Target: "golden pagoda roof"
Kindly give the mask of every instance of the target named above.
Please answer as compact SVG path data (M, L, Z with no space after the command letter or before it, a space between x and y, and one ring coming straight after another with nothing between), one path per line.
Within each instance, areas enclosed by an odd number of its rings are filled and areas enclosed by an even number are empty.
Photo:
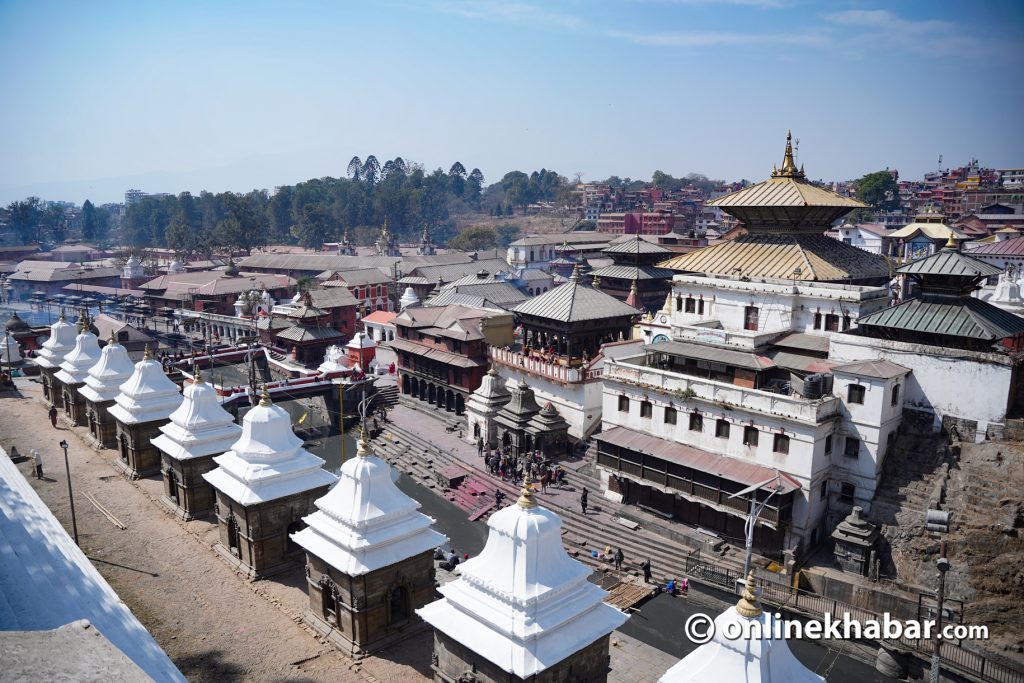
M704 273L736 277L806 281L859 281L889 278L888 264L883 258L825 235L749 235L679 255L657 265L679 272Z
M791 134L787 132L787 141L782 168L774 168L769 179L707 202L708 206L719 207L742 221L754 232L760 224L779 225L789 222L795 227L802 227L812 223L824 230L832 221L853 209L867 207L867 205L855 199L837 194L808 182L802 167L797 169L793 157L791 139ZM802 216L765 212L758 209L788 208L799 207L805 209Z

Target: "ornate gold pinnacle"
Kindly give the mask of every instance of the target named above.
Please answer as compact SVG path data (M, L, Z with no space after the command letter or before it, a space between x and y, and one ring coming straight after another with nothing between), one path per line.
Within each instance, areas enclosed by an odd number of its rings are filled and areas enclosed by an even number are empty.
M533 490L531 486L532 480L531 475L527 474L524 480L524 484L519 498L517 502L518 506L523 509L531 509L536 508L538 504L535 499Z
M261 399L259 405L266 407L272 405L269 393L266 385L265 384L262 386Z
M762 608L759 602L756 592L756 584L753 570L751 570L748 575L741 598L736 605L737 612L742 616L750 618L756 618L762 614Z

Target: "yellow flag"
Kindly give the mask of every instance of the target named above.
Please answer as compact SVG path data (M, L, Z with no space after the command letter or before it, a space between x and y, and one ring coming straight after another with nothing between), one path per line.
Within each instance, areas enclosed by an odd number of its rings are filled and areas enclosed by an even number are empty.
M307 410L299 420L298 423L300 425L304 423L307 419L309 414Z

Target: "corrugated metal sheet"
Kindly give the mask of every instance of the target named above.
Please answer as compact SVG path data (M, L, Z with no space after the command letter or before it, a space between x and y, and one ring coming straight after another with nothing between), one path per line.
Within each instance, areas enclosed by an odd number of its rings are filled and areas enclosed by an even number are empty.
M662 268L654 266L637 266L612 265L607 267L598 269L587 273L585 277L591 278L595 276L631 280L644 280L659 279L670 280L674 276L675 272L666 268Z
M607 254L619 253L626 254L648 254L669 253L671 251L657 244L646 241L639 236L632 236L631 238L616 242L601 251Z
M597 440L616 446L659 458L748 486L760 484L775 476L775 470L726 456L713 453L684 444L670 441L622 427L614 427L610 430L594 435ZM785 494L802 489L799 482L782 472L781 477L781 493Z
M817 335L806 333L792 333L781 338L772 343L778 347L814 351L828 353L830 344L830 337L823 335Z
M868 206L857 200L839 195L799 179L784 177L767 180L707 202L707 206L714 206L723 208L736 207L802 207L819 206L857 208L863 208Z
M971 251L972 254L998 255L1019 256L1024 256L1024 237L1015 237L999 242L995 242L983 245Z
M408 352L423 358L432 359L450 365L469 368L474 367L480 367L486 364L485 362L473 360L468 357L398 339L387 342L391 347L400 351Z
M836 372L845 373L874 378L887 379L902 376L912 371L910 369L895 363L884 360L870 360L838 365L832 369Z
M758 371L774 367L775 363L769 358L758 354L695 343L685 342L668 341L648 345L645 349L648 352L660 352L693 359L717 362L732 366Z
M999 274L1002 270L983 261L950 249L942 249L934 254L914 261L897 269L897 273L909 274L950 275L954 276L977 277L982 276L987 277Z
M882 257L822 235L795 235L773 236L757 234L749 235L680 255L657 265L679 272L706 273L738 277L784 279L804 281L828 281L859 280L889 277L888 265Z
M879 327L905 330L922 333L955 336L976 339L996 341L1024 332L1024 319L986 302L972 297L936 299L914 299L860 318L857 325L862 328Z
M619 318L638 315L638 310L607 294L584 284L571 281L521 304L512 309L515 313L564 322L576 322L588 320Z
M907 225L893 232L889 237L893 239L911 239L919 234L933 240L948 240L951 235L956 239L966 239L966 235L942 223L917 223L916 222Z
M775 365L783 369L792 370L799 372L814 373L828 373L834 368L835 363L821 358L783 351L774 351L769 354Z

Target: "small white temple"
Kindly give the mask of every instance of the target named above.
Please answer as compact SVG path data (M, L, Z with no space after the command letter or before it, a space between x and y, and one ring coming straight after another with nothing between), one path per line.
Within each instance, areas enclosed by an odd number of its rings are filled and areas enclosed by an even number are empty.
M505 405L509 403L512 397L504 381L497 373L492 366L483 378L480 386L470 396L466 403L465 409L467 418L466 440L474 444L481 438L485 446L494 447L498 446L498 435L495 421L495 417Z
M400 310L403 311L407 308L417 306L420 302L420 300L411 286L406 288L399 301Z
M357 455L342 465L338 484L325 496L315 502L317 511L303 520L308 526L291 538L307 552L307 576L310 601L309 623L349 653L363 653L378 649L409 633L409 627L421 623L413 611L434 599L434 575L433 550L447 543L447 537L431 528L434 520L418 511L420 504L400 490L393 481L391 467L375 455L364 435L359 441Z
M61 409L63 398L58 381L54 377L65 357L74 348L76 341L76 327L66 321L63 312L58 320L50 326L50 336L43 344L34 360L41 369L43 385L44 400L50 405Z
M608 593L588 581L591 570L567 554L562 542L560 517L537 504L528 482L517 503L491 515L488 541L480 555L459 565L460 578L438 589L444 597L417 611L435 630L435 672L442 680L457 680L466 673L479 671L484 680L526 680L545 671L544 680L567 680L584 680L599 683L608 680L608 635L627 620L627 615L602 601Z
M86 413L90 436L94 445L109 448L116 446L116 427L114 419L109 415L109 409L120 392L120 386L132 376L135 368L129 357L126 348L118 343L113 331L107 344L102 350L100 360L89 369L83 385L77 390L86 402Z
M201 373L197 370L193 380L183 391L183 402L169 417L170 422L160 427L161 434L152 440L153 446L162 452L162 469L165 487L163 502L186 520L213 510L215 500L213 489L202 476L216 467L213 457L228 451L241 435L241 427L235 424L233 416L221 406L215 388L202 380Z
M89 330L87 320L79 324L80 332L76 338L75 346L65 357L55 377L62 385L62 401L66 418L74 425L86 425L86 405L85 400L78 390L85 382L89 370L101 360L101 352L96 335Z
M289 534L302 529L302 518L314 510L314 501L324 495L338 479L322 467L325 461L303 448L303 441L294 434L289 414L282 407L273 405L264 388L263 399L244 416L241 437L224 454L214 458L217 468L201 475L215 489L221 542L215 547L226 559L251 577L264 576L287 568L290 554L300 549L288 547Z
M999 278L998 282L993 291L983 290L979 291L979 297L987 300L990 304L1017 315L1024 315L1024 299L1021 295L1021 287L1019 282L1015 281L1011 273L1004 272ZM984 296L987 291L989 296Z
M157 473L160 468L160 453L152 446L152 440L160 433L159 428L168 421L169 416L181 403L183 399L176 384L167 377L160 363L153 360L148 347L142 360L136 364L133 374L120 388L120 392L108 412L116 423L116 437L120 454L120 466L124 473L133 478Z
M823 683L825 679L804 666L793 654L784 638L772 638L773 633L784 633L784 624L778 622L774 615L764 612L757 598L753 571L751 570L741 597L736 606L728 608L714 620L715 633L712 640L702 645L678 662L659 679L659 683L705 683L709 681L743 681L749 683ZM747 628L754 628L759 638L729 640L724 633L750 633ZM757 626L751 626L751 622L758 622Z
M336 345L330 345L325 351L324 360L318 368L318 373L331 377L339 376L343 373L347 373L350 369L346 353L343 347Z
M0 339L0 364L5 366L8 364L16 364L21 360L20 343L10 335L6 335Z

